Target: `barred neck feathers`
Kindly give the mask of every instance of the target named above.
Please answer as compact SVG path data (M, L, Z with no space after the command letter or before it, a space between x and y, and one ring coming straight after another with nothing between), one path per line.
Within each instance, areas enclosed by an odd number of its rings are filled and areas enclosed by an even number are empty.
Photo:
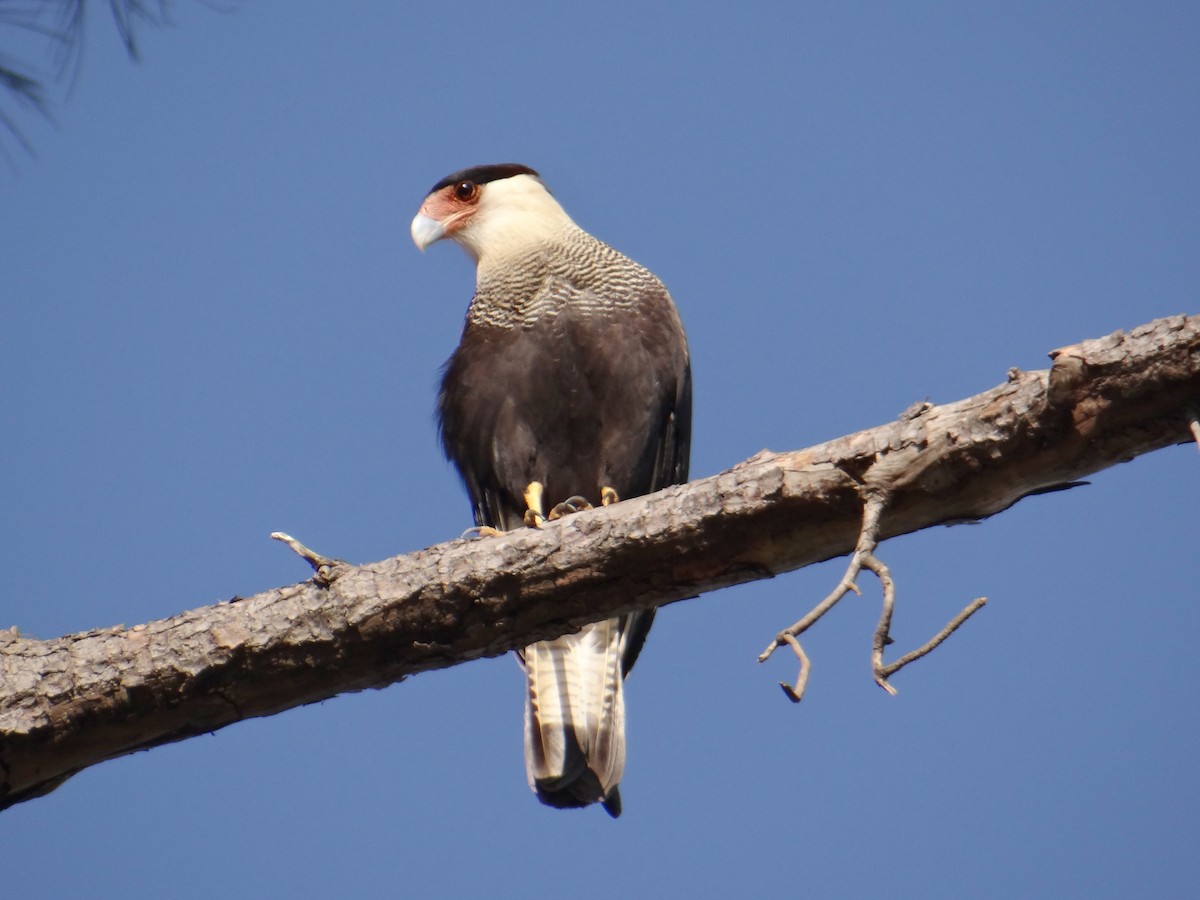
M660 280L646 269L568 221L568 227L549 240L513 243L502 264L485 264L481 259L477 271L477 289L467 315L469 323L505 328L527 327L542 319L554 316L568 307L580 314L608 314L632 309L649 295L668 296Z

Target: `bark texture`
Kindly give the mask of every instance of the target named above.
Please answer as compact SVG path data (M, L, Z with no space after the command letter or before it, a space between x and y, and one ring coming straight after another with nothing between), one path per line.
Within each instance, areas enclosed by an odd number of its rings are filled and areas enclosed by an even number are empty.
M501 537L455 541L364 566L337 564L310 581L208 606L153 622L40 640L0 631L0 809L47 792L73 773L97 762L351 691L383 687L414 673L501 653L618 614L672 602L732 584L767 577L853 551L860 531L865 494L885 491L889 499L879 537L993 515L1020 499L1165 446L1189 441L1200 406L1200 317L1178 316L1055 351L1050 370L1010 373L1007 382L976 396L944 406L917 406L894 422L804 450L782 453L763 452L722 474Z

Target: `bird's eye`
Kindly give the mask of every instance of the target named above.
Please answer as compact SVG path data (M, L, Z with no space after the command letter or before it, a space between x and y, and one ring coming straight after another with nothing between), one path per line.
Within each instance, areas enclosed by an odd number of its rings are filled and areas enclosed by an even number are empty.
M455 196L461 201L468 201L474 198L478 191L478 187L473 181L461 181L455 187Z

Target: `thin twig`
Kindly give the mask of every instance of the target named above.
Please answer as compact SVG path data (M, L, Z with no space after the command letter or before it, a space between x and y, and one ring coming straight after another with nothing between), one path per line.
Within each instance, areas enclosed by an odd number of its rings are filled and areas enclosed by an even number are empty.
M855 581L863 566L871 567L866 561L871 560L875 566L881 566L872 554L877 544L880 518L888 502L888 494L878 491L872 491L865 496L863 519L855 551L852 555L845 573L834 590L801 619L779 633L758 657L759 662L765 662L777 648L787 644L792 648L800 663L800 670L794 686L780 683L786 695L794 702L800 702L812 665L796 637L813 625L850 591L861 596L861 591Z
M759 662L765 662L777 648L786 643L791 644L796 635L801 634L814 624L848 592L861 593L854 580L861 568L861 562L857 554L853 554L846 572L834 590L801 619L778 634L758 657Z
M808 679L811 666L810 660L795 636L788 634L784 638L790 645L800 661L800 669L794 687L786 682L779 683L786 696L796 704L802 700Z
M877 684L894 697L898 693L887 678L904 666L931 652L987 602L986 598L977 598L926 644L891 664L885 665L883 661L884 649L893 642L890 631L895 604L895 584L888 568L872 554L864 557L863 562L864 567L875 573L881 582L883 593L883 602L880 617L873 637L872 648L872 672Z
M898 692L886 680L882 674L884 648L892 642L890 635L890 626L894 610L895 594L895 584L888 567L871 554L863 564L878 577L882 585L883 599L881 615L873 637L872 648L872 668L876 682L890 694L894 695Z
M936 635L924 645L877 671L877 682L881 676L885 680L882 684L887 690L886 678L890 676L903 667L929 653L938 646L988 602L986 597L981 597L974 600L953 619ZM890 692L894 694L895 690L891 688Z
M270 537L285 544L295 553L311 565L318 581L327 584L333 579L334 570L339 566L346 565L345 561L324 556L312 550L288 534L281 532L272 532Z

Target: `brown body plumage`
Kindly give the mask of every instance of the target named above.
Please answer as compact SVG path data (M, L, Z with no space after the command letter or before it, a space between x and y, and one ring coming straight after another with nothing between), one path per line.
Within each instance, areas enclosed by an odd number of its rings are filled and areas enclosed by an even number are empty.
M477 285L459 346L447 364L437 405L444 449L461 474L474 507L476 523L508 531L526 520L528 486L542 484L546 510L576 495L600 506L603 488L624 499L686 481L691 417L690 367L683 329L669 293L653 274L575 226L528 168L503 166L463 170L435 186L413 227L418 245L451 235L478 259ZM527 647L521 656L530 682L526 718L526 765L531 786L543 802L562 808L601 801L614 816L620 812L619 783L624 765L624 704L622 684L644 641L654 613L640 613L587 626L578 633Z

